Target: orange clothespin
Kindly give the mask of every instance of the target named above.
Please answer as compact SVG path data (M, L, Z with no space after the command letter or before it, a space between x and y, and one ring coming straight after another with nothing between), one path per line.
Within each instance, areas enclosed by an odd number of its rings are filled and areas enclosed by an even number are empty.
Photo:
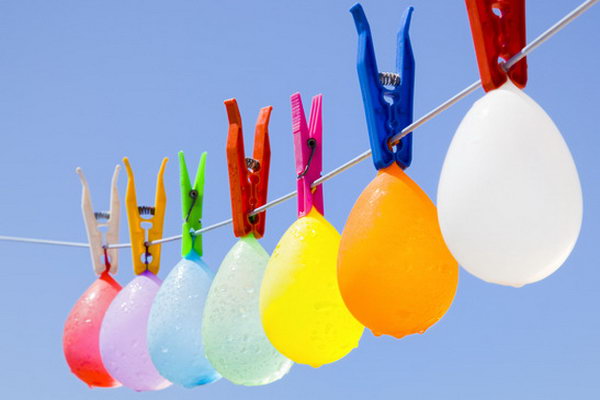
M265 107L260 110L255 130L254 147L252 159L245 157L242 123L236 99L229 99L224 102L226 107L229 121L229 126L226 150L229 174L233 224L235 237L241 237L253 233L256 238L260 238L264 235L266 211L253 216L248 216L251 211L265 204L267 199L268 180L271 156L268 127L272 106Z
M163 235L163 226L166 207L166 196L163 177L168 158L164 158L161 164L157 178L156 189L155 202L154 206L138 206L133 172L129 160L125 157L123 161L127 170L128 180L126 194L126 205L131 244L133 265L135 274L139 275L147 270L156 275L159 271L161 246L160 244L149 245L150 242L161 239ZM151 225L146 231L144 224Z
M521 50L526 45L525 10L525 0L466 0L466 4L483 88L486 92L500 87L510 78L514 84L520 88L525 88L527 81L527 63L526 58L521 59L507 73L503 68L499 60L507 61Z

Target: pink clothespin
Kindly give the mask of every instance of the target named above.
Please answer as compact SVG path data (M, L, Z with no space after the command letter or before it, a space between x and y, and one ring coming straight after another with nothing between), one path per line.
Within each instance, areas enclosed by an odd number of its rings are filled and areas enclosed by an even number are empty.
M324 215L323 194L322 184L312 189L311 185L321 176L322 168L322 94L315 95L312 100L310 117L308 126L300 94L296 93L291 96L292 116L292 130L294 137L295 158L297 178L298 202L298 217L302 217L308 214L313 206L320 214Z

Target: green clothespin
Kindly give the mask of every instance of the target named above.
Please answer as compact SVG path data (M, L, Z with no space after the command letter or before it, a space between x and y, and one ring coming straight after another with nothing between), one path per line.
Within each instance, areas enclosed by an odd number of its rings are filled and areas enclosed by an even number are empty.
M195 179L194 185L192 188L185 160L183 151L179 151L180 181L182 205L182 216L183 220L182 231L182 247L181 251L182 257L186 257L193 250L198 256L202 256L202 236L191 233L202 228L201 220L202 216L203 194L204 188L204 175L207 152L202 153Z

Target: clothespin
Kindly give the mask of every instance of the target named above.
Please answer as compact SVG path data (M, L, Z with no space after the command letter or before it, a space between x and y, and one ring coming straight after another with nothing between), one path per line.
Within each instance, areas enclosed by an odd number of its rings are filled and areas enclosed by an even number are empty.
M120 167L118 164L114 171L111 185L110 208L108 212L94 212L88 183L81 168L76 168L76 172L80 179L82 186L82 200L81 205L83 217L87 233L94 272L99 276L107 270L112 274L116 274L118 269L118 252L116 248L108 248L107 245L118 243L119 235L120 204L118 196L118 191L117 184ZM105 240L100 228L105 228Z
M392 147L389 142L390 138L412 123L413 109L415 63L409 35L409 30L413 7L409 7L403 14L401 28L397 36L397 42L396 73L382 72L378 71L370 27L361 4L356 4L350 10L353 16L358 34L358 54L357 67L362 94L374 163L378 170L386 167L395 162L404 169L410 165L412 158L412 134L406 135L399 143Z
M312 189L311 185L321 176L322 168L322 94L313 97L308 126L300 93L296 93L291 96L292 118L292 131L294 139L295 158L297 178L298 204L298 217L302 217L308 214L314 206L319 213L324 214L323 193L322 184Z
M255 130L253 158L245 158L242 123L236 99L229 99L224 102L226 107L229 121L229 126L226 150L227 153L234 233L237 238L253 233L256 238L260 238L264 235L266 212L262 212L253 216L248 216L252 210L265 204L267 199L268 180L271 156L268 127L272 106L265 107L260 110Z
M498 88L510 78L515 85L521 88L525 88L527 81L527 62L525 57L518 62L506 73L501 62L507 61L515 54L519 53L526 44L525 11L525 0L466 0L466 4L483 88L486 92Z
M182 231L182 243L181 256L186 257L193 249L198 256L202 256L202 236L192 233L202 228L201 220L202 216L205 166L207 153L202 153L198 167L193 187L192 187L185 160L183 151L179 151L180 181L182 207L182 216L183 220Z
M127 157L123 159L128 175L128 180L126 194L126 206L129 226L134 272L138 275L148 270L154 274L158 273L160 262L160 257L161 245L149 243L162 238L164 219L166 207L166 196L163 177L168 158L164 158L161 164L157 177L155 201L154 206L138 206L133 172ZM143 224L151 225L146 231Z

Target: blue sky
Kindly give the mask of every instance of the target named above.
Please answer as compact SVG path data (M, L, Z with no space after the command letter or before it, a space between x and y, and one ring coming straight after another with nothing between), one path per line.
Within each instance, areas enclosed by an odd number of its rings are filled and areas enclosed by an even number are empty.
M180 232L180 209L176 153L183 148L191 166L208 150L204 219L206 225L230 217L225 151L227 122L223 99L237 97L249 140L260 106L274 105L271 121L272 161L270 199L295 188L289 95L300 90L307 108L313 94L324 93L324 164L327 171L369 148L355 64L357 36L349 10L354 1L127 1L96 2L0 1L0 188L0 234L86 241L80 210L80 184L74 168L81 165L89 180L96 209L108 208L110 178L115 164L128 155L135 171L139 203L152 203L156 173L163 156L171 157L166 174L168 201L165 235ZM5 399L107 399L277 398L536 399L592 398L600 396L600 343L598 243L600 237L599 136L598 128L600 7L594 8L530 56L528 94L546 109L564 135L578 167L584 195L584 222L579 242L563 267L544 281L518 289L486 284L461 270L458 296L445 318L425 334L398 340L365 333L360 347L338 363L315 369L297 364L282 381L259 388L237 387L225 381L192 390L171 388L161 392L137 394L127 389L90 390L70 373L62 355L62 325L73 303L95 278L87 250L0 242L3 287L0 293L0 389ZM414 116L420 116L477 79L477 68L463 1L367 1L362 2L372 27L380 69L394 70L396 32L405 6L415 5L411 35L417 64ZM417 131L414 140L414 161L408 173L433 199L446 149L460 120L483 91L479 91ZM375 173L369 160L325 184L326 216L340 231L353 202ZM528 34L531 39L579 4L580 0L528 1ZM295 217L295 200L269 211L264 246L269 252ZM229 227L204 235L205 261L215 269L235 240ZM179 243L164 246L161 275L165 276L179 259ZM117 279L124 285L133 277L129 250L124 250ZM123 171L119 182L123 199L126 179ZM121 239L128 241L124 222Z

